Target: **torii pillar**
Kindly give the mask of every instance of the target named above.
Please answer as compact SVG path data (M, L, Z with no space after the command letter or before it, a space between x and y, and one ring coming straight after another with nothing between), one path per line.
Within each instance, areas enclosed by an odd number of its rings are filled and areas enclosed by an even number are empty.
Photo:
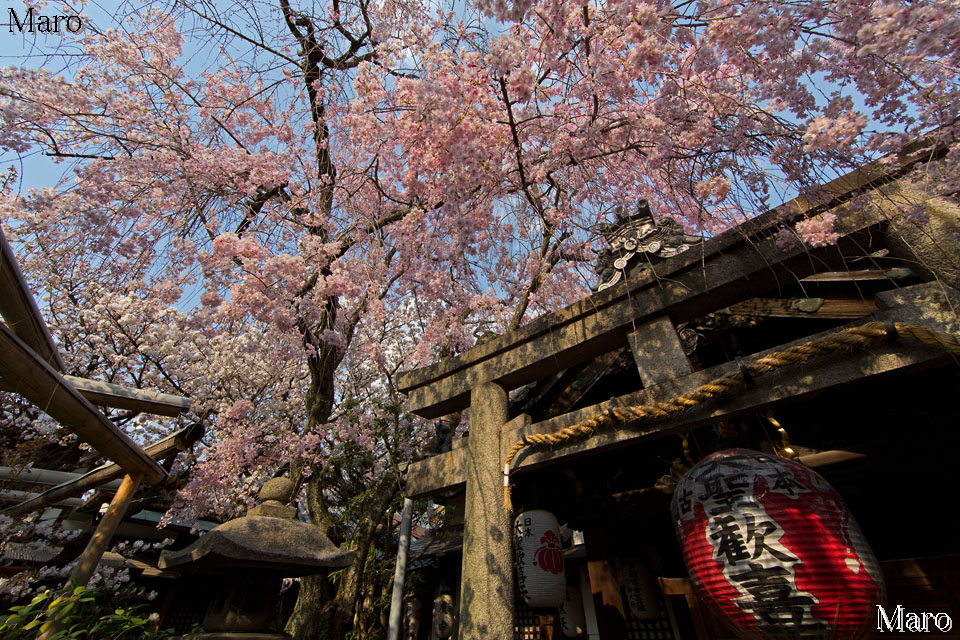
M514 633L514 580L512 558L510 513L504 507L502 473L505 452L501 451L501 428L509 421L507 391L494 382L483 382L471 388L470 431L466 472L465 520L460 601L460 640L512 640Z

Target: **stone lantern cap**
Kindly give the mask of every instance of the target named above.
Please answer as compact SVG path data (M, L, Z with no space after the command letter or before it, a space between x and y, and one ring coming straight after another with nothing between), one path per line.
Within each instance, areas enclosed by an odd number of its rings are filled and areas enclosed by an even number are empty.
M294 484L286 478L276 478L265 483L259 494L263 504L251 509L247 515L224 523L203 535L194 543L180 551L163 551L158 567L192 573L219 573L238 569L260 571L287 577L298 577L348 567L356 552L339 550L316 526L295 520L296 509L282 503L291 500Z

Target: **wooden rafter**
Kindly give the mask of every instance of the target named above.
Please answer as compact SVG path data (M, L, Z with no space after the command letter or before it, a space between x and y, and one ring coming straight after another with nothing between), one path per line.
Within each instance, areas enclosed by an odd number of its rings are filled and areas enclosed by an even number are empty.
M84 474L68 474L75 476L55 486L29 498L5 510L4 514L11 516L21 515L81 494L89 489L100 487L123 477L125 470L115 463L109 463ZM180 452L189 449L203 434L203 426L195 425L180 430L145 448L145 453L155 460L162 461Z
M842 319L854 319L869 315L878 310L874 300L809 298L795 299L751 298L730 306L729 310L731 314L758 317L799 318ZM807 308L804 303L810 303Z
M17 336L45 361L58 372L64 372L64 365L47 327L43 321L38 307L21 273L11 247L0 229L0 313Z
M190 398L93 380L66 375L65 378L89 401L93 404L106 407L129 410L157 415L174 417L188 411L192 403Z
M67 427L104 456L114 461L129 472L142 472L146 483L153 484L165 478L166 472L134 442L78 392L70 382L27 345L4 324L0 323L0 350L4 354L0 361L0 376L4 381L4 386L23 396L60 423Z
M165 416L174 417L188 411L192 403L191 398L167 394L68 375L63 375L64 379L71 383L78 392L92 404L104 407L127 410ZM0 378L0 390L15 391L13 387Z

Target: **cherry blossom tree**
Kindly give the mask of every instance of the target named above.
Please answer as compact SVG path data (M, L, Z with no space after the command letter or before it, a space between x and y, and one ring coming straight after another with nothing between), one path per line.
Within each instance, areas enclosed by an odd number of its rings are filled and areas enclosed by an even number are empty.
M418 455L432 429L403 413L395 374L468 348L486 331L502 332L587 294L597 237L591 230L622 204L646 197L656 215L672 215L692 233L713 234L871 159L894 155L923 134L952 141L960 130L960 4L955 0L684 1L618 0L419 1L369 0L215 2L184 0L127 9L111 30L89 18L82 34L65 37L42 65L4 69L0 78L0 140L10 167L0 203L4 224L73 374L190 395L211 429L207 447L191 463L175 513L235 515L264 478L284 467L304 484L310 520L359 553L337 584L306 579L290 627L300 637L343 638L372 579L364 570L399 493L398 465ZM16 157L40 152L62 163L63 178L48 188L19 193ZM947 195L957 192L957 147L941 161L932 187ZM151 417L114 415L144 441L172 425ZM832 220L817 218L797 227L812 245L832 240Z

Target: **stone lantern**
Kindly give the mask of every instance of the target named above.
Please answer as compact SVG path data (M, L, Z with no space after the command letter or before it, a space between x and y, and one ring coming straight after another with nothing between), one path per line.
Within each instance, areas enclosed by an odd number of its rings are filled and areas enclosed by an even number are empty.
M282 632L276 614L282 579L322 573L345 568L352 563L355 552L339 550L316 526L297 521L295 508L287 504L292 498L294 483L286 478L276 478L265 483L259 494L262 504L249 510L246 516L229 521L204 534L193 544L179 551L164 551L158 564L161 568L210 577L212 597L202 623L205 633L184 636L182 640L284 640L291 637Z

